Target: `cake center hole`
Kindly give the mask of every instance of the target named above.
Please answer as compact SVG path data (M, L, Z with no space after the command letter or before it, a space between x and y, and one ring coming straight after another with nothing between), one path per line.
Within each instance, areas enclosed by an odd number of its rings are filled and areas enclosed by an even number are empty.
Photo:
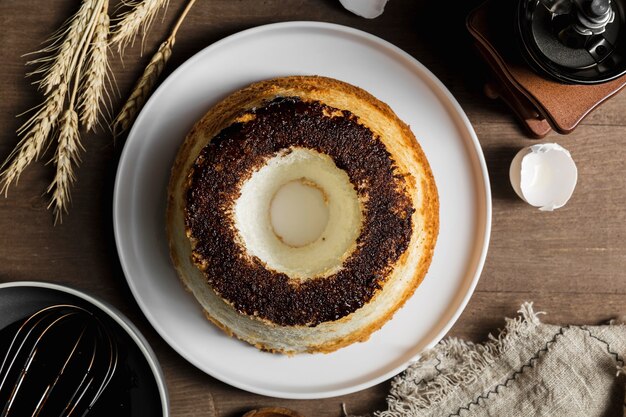
M301 178L284 184L275 193L270 204L270 219L274 234L284 243L292 247L301 247L306 246L322 238L329 219L329 213L327 197L322 188L314 182L306 178Z

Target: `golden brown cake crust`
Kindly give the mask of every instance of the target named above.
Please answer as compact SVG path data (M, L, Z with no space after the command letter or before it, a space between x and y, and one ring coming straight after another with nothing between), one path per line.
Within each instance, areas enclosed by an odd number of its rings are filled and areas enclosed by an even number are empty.
M400 161L399 166L394 167L395 174L402 177L409 192L419 193L420 197L415 199L414 213L408 213L412 230L406 251L402 250L391 264L399 266L415 257L419 257L414 269L406 275L401 295L394 297L395 302L373 321L365 323L356 330L343 337L318 343L311 339L302 349L279 347L263 341L251 340L250 336L227 326L207 311L207 316L222 329L265 350L289 353L304 351L313 352L329 352L357 341L363 341L390 319L412 294L425 276L432 258L439 226L437 191L432 173L424 154L408 126L400 120L388 106L363 90L343 82L329 78L313 76L295 76L263 81L236 92L217 105L192 129L180 150L172 170L172 176L169 189L167 222L172 258L181 279L199 297L188 279L191 247L184 248L181 231L185 202L181 195L182 187L186 191L193 178L193 165L203 148L222 130L236 122L244 123L251 120L249 109L280 97L295 97L304 102L332 102L332 107L339 109L356 109L355 114L358 122L374 132L374 136L381 136L394 161ZM385 141L387 125L391 125L402 134L391 142ZM369 296L372 304L385 292L378 288ZM356 312L335 321L338 326L349 322ZM248 317L252 321L260 319L253 317ZM384 288L384 279L379 285ZM378 125L377 119L384 120ZM413 249L416 244L420 250ZM192 239L194 245L198 242Z

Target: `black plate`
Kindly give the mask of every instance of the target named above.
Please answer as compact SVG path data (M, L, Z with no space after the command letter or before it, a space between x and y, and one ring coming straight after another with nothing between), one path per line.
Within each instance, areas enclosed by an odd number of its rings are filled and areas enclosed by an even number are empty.
M103 305L103 309L90 302L91 297L74 290L53 284L41 283L11 283L0 285L0 362L4 356L20 322L42 308L57 304L69 304L84 308L97 317L110 328L118 344L119 356L117 367L111 381L89 413L87 417L168 417L167 397L160 368L153 353L143 338L130 322L118 312L101 302L94 301ZM133 333L137 341L130 336L129 331ZM141 349L137 343L143 344Z

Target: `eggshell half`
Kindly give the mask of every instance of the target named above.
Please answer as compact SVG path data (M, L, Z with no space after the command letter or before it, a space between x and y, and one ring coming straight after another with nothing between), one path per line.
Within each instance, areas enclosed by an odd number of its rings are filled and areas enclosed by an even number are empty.
M555 143L546 143L531 146L521 149L511 162L509 175L512 186L518 196L531 205L537 207L543 211L551 211L565 205L573 194L577 181L577 168L569 152L561 146Z
M385 5L387 4L388 0L340 0L340 3L348 10L358 15L366 18L371 19L375 18L379 16L383 13Z

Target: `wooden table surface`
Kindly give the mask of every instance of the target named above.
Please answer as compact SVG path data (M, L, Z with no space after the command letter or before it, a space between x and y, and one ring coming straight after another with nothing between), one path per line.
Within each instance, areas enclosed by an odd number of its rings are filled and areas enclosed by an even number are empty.
M626 311L626 93L619 94L589 115L574 132L566 136L552 134L540 142L555 141L570 149L579 169L579 182L572 198L564 208L546 214L524 204L515 195L508 181L508 165L518 148L538 142L528 139L506 106L483 96L484 70L474 54L463 22L469 10L479 3L475 0L457 3L440 11L439 3L416 0L391 0L382 16L373 20L362 19L342 9L337 0L200 0L181 29L165 76L189 57L211 43L246 28L277 21L306 20L335 22L364 30L396 44L427 66L450 90L468 114L483 148L490 174L493 197L493 225L489 253L480 282L468 306L448 335L481 341L504 324L504 317L513 315L523 301L534 301L536 308L548 312L543 320L554 323L595 324ZM68 284L105 299L129 316L147 337L162 364L170 394L172 416L240 416L246 410L263 406L288 406L310 416L340 416L343 402L350 413L364 413L384 408L389 382L346 396L315 401L280 400L247 393L220 382L193 367L168 346L150 326L133 299L120 267L112 234L111 212L113 183L124 139L114 142L106 129L97 134L83 135L84 153L69 215L55 228L43 194L52 176L52 167L39 163L30 167L6 199L0 198L0 281L37 280ZM15 131L24 119L14 117L42 99L25 77L24 54L33 50L75 10L79 1L1 0L0 5L0 43L2 62L0 69L0 158L5 158L17 142ZM164 20L158 19L145 41L146 55L139 57L139 46L127 50L123 65L114 56L112 66L121 94L124 98L183 4L183 0L172 0ZM118 109L123 98L114 96L114 109Z

